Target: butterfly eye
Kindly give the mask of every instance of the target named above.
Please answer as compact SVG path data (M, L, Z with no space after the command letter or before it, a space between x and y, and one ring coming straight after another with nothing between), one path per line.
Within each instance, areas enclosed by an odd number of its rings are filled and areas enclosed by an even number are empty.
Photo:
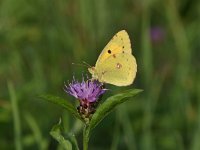
M108 50L108 53L111 54L111 50Z

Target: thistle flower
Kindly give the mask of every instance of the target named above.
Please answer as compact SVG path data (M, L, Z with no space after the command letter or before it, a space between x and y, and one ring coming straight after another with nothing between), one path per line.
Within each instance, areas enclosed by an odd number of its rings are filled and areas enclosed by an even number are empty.
M96 80L86 80L85 82L83 77L82 82L78 82L74 77L73 82L68 85L65 85L64 87L64 91L69 94L73 96L79 100L80 104L77 108L79 112L83 118L90 118L91 114L93 114L95 111L96 107L98 103L98 101L101 95L105 93L106 89L103 88L103 84Z

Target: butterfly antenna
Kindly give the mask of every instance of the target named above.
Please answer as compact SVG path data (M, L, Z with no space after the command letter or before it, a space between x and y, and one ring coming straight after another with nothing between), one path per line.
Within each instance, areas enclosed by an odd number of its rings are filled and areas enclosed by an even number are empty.
M87 66L87 67L91 68L92 66L87 63L88 62L83 61L81 62Z
M72 63L72 65L74 65L86 67L88 68L88 65L79 63Z

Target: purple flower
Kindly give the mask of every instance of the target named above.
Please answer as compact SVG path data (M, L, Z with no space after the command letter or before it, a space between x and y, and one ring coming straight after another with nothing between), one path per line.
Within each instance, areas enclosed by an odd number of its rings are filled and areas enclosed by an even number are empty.
M73 79L72 83L71 83L67 86L66 84L64 88L65 92L66 92L71 95L80 100L84 100L88 102L96 102L101 95L105 93L106 89L103 89L103 84L99 82L96 80L90 80L84 81L84 77L82 81L83 82L79 82L74 79Z
M82 81L83 82L79 82L74 79L73 80L68 86L66 84L64 87L65 92L73 96L79 100L80 104L77 108L78 110L78 111L82 117L83 118L87 120L87 118L91 118L92 115L95 111L98 104L98 100L101 95L105 93L106 89L103 88L103 84L96 80L88 80L84 81L84 77Z

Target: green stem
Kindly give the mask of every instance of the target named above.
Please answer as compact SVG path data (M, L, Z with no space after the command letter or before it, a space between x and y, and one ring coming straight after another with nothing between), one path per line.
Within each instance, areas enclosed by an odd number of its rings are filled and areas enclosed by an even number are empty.
M89 125L85 125L83 131L83 150L88 150L89 134L89 131L90 133L88 126Z

